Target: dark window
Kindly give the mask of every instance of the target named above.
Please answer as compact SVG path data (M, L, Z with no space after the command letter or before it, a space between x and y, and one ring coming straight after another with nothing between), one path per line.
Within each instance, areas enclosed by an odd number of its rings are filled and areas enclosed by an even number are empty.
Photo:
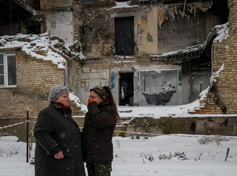
M15 86L16 84L16 59L15 55L10 55L0 54L0 86L2 87Z
M8 76L8 85L16 85L16 60L15 56L11 55L13 56L7 56L7 60Z
M115 18L115 43L116 55L134 55L134 17L117 17L119 18Z
M0 85L4 85L4 63L3 56L1 53L0 58Z

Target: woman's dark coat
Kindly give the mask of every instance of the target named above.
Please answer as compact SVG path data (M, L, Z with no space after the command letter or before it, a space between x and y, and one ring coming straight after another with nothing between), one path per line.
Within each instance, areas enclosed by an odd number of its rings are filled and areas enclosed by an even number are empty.
M88 111L85 116L85 121L83 131L83 150L84 158L85 162L90 163L108 163L112 162L113 158L113 151L112 138L116 123L117 119L117 112L115 108L108 103L110 102L104 102L100 104L99 103L98 107L96 102L93 102L88 105Z
M79 128L71 116L64 108L56 104L51 104L40 112L34 129L34 135L36 139L35 160L35 176L85 176L84 166L82 154L81 139L81 133ZM64 159L55 159L53 154L59 153L57 152L62 151L64 155Z

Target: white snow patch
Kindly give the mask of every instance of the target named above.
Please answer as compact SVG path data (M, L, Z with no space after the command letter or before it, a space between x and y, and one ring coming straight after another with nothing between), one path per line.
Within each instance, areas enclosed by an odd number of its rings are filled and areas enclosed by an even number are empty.
M215 81L216 83L216 77L217 79L220 75L220 73L223 69L224 71L224 63L219 70L215 72L213 72L211 78L210 77L211 88L213 84Z
M220 42L225 39L227 39L229 36L229 22L226 23L222 25L218 25L214 27L217 29L219 29L217 28L222 29L218 32L218 36L214 39L214 42Z
M108 10L120 8L126 8L139 7L139 5L129 5L130 2L116 2L116 6L113 7L108 9Z
M85 113L86 113L87 109L87 106L81 103L80 99L72 92L69 92L69 96L70 100L72 100L76 103L77 107L81 107L81 111Z
M54 48L53 45L61 43L57 40L55 40L51 41L47 35L47 33L45 33L41 35L31 35L33 34L28 35L20 34L13 36L1 36L0 39L0 43L2 43L2 45L0 48L1 49L11 48L20 47L22 48L22 51L24 51L29 55L38 59L49 60L53 62L53 64L57 64L59 69L60 68L65 69L65 66L66 60L60 55L51 50L50 47ZM38 53L43 51L43 55Z
M113 143L114 149L113 170L111 174L114 176L188 176L197 176L236 176L237 170L236 164L237 162L237 151L234 146L237 146L237 140L221 141L219 146L216 142L212 142L202 145L197 141L202 138L205 139L203 135L195 135L191 137L177 137L173 135L171 136L163 135L165 136L151 137L144 139L141 135L139 139L132 139L128 137L123 138L121 137L113 137L112 141ZM34 165L32 164L26 163L26 143L13 141L12 142L11 137L0 137L0 146L2 153L8 153L9 150L17 149L18 152L11 155L0 157L0 176L34 176ZM180 158L174 156L175 153L185 157L188 160L183 160ZM230 149L227 161L225 160L228 147ZM33 156L35 145L34 143L31 152L32 156ZM166 155L168 157L172 155L171 159L164 159ZM7 141L3 141L2 138L6 139L11 138ZM214 136L206 136L209 138Z

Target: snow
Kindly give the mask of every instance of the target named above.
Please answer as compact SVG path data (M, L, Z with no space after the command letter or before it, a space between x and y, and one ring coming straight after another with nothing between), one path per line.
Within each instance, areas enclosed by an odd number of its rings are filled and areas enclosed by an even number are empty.
M212 75L210 79L211 87L215 81L216 83L216 79L220 76L220 72L224 70L224 64L222 64L221 68L217 71L212 73Z
M74 93L70 92L69 93L69 99L75 102L77 106L77 107L81 107L81 103L80 100Z
M188 112L194 112L194 110L199 108L202 106L198 100L195 101L189 104L184 105L168 106L141 106L137 107L133 106L118 106L118 108L119 114L121 118L129 117L132 118L147 117L151 117L157 119L161 118L162 117L183 118L183 117L187 118L198 117L229 117L227 116L236 117L237 115L235 114L191 114ZM203 91L208 91L206 90L205 90Z
M198 99L195 101L191 103L183 105L163 106L164 105L158 106L117 106L119 114L121 118L130 118L130 121L134 118L148 117L152 117L153 118L158 119L162 117L183 118L204 117L233 117L237 117L237 114L190 114L190 112L194 112L197 109L204 106L205 105L200 103L200 100L205 100L206 96L210 89L210 85L209 87L202 91L199 95L200 99ZM81 103L77 105L82 108L81 109L85 114L88 110L87 109L87 105ZM218 71L213 74L217 77L218 77L221 70L223 70L224 66L222 66ZM80 102L80 101L74 94L74 98L72 98L72 94L70 93L69 97L73 100L75 99L76 101ZM122 122L125 123L129 123L129 121L127 122ZM215 78L211 78L212 81Z
M122 8L128 8L135 7L139 7L139 5L129 5L130 2L116 2L116 6L115 6L111 8L109 8L109 10L113 9Z
M112 165L113 172L112 170L111 176L187 176L221 176L225 175L230 176L235 176L237 172L236 162L237 164L237 149L236 151L237 140L229 139L221 141L222 140L213 140L218 138L218 136L208 136L208 138L204 136L182 137L171 136L165 135L166 136L153 137L149 137L146 140L142 135L139 139L128 137L123 138L121 137L113 137L114 153L114 159ZM0 137L0 176L34 176L34 165L26 162L26 144L22 142L17 142L17 138L12 136L5 137ZM210 139L210 142L202 145L198 140L206 141L203 139ZM229 155L225 161L228 147L229 149ZM35 144L32 149L34 150L30 151L33 157Z
M66 60L59 54L58 53L62 52L61 49L62 48L58 49L53 46L58 45L65 48L65 44L59 41L61 38L57 36L50 36L53 37L57 37L57 40L50 40L49 37L48 33L43 33L45 34L37 35L31 35L33 34L28 35L20 34L13 36L0 36L0 49L6 49L19 47L29 55L38 59L49 60L53 62L53 64L57 64L59 69L60 68L65 69ZM55 50L53 52L52 48L53 49Z
M172 51L164 53L160 55L149 55L152 57L164 57L176 54L186 53L193 52L200 50L206 47L208 40L208 39L211 35L211 33L209 33L208 37L207 35L207 40L203 43L196 45L187 47L187 48L180 50L176 51ZM217 33L218 36L214 39L214 42L222 42L222 40L227 39L229 36L229 22L226 23L221 25L217 25L211 30L215 30L219 31ZM228 51L229 46L227 44L226 48Z
M213 40L216 42L222 42L222 40L227 39L229 36L229 22L226 23L222 25L218 25L214 27L217 29L219 28L220 29L218 33L218 36Z

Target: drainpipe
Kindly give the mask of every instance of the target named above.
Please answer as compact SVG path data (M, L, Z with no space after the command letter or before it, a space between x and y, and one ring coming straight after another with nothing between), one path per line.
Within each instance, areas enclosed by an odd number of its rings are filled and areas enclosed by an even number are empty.
M186 4L186 1L188 0L185 0L184 4L183 13L183 18L184 16Z

